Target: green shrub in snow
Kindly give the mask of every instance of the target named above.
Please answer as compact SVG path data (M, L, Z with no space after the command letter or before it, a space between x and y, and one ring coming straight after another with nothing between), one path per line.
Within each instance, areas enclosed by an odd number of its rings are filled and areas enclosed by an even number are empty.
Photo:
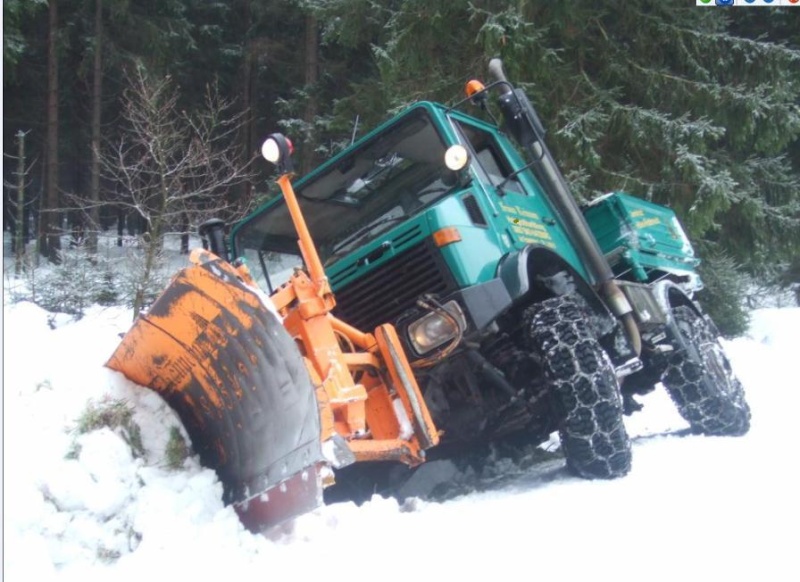
M126 401L105 396L99 403L92 400L88 401L86 408L76 422L75 432L80 435L105 427L109 428L121 436L130 447L132 452L135 457L143 456L145 451L143 447L140 428L133 420L133 411Z
M748 284L748 277L731 257L721 252L715 252L710 248L705 248L700 255L703 260L698 270L704 283L705 287L698 295L698 299L723 336L728 338L743 335L749 327L749 314L744 304L744 300L747 294Z
M165 451L165 455L167 466L171 469L176 470L182 468L185 460L190 456L191 452L179 428L173 425L170 430L170 436Z

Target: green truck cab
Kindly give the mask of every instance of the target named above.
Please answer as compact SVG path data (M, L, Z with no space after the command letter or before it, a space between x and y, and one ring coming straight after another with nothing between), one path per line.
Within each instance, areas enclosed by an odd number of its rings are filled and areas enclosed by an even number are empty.
M536 443L558 430L569 469L584 477L614 477L627 473L632 459L622 414L639 408L632 395L646 393L662 380L684 416L695 430L711 434L743 434L749 428L749 408L713 328L691 295L702 286L695 270L699 260L672 210L617 191L579 208L545 143L544 129L526 95L507 82L498 63L489 66L495 81L453 108L427 101L414 104L296 182L294 188L336 298L335 315L365 332L386 321L395 324L444 444L522 435ZM285 200L276 197L232 229L232 256L246 261L255 279L268 294L276 291L303 262ZM482 120L461 110L468 100L488 112ZM504 123L497 122L487 104L494 93Z

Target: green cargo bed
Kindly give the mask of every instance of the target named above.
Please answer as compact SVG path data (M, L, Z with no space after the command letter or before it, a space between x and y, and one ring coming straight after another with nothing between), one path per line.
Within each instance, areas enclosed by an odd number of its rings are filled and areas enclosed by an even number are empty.
M635 280L651 281L667 272L680 274L693 272L700 261L694 255L694 251L675 214L671 209L616 191L596 199L584 209L584 215L617 277L630 272Z

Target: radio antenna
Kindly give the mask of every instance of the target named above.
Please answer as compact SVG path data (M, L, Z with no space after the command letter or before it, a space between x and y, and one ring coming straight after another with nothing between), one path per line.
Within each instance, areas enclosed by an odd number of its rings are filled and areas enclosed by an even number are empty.
M351 141L350 145L352 145L354 142L356 138L357 131L359 122L359 115L357 114L355 118L353 129L351 137Z

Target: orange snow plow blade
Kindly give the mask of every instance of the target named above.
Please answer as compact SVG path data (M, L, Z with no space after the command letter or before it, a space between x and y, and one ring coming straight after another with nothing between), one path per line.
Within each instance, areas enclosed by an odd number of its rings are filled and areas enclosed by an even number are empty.
M328 470L322 454L320 416L314 388L302 355L277 317L267 308L255 292L239 280L237 271L224 261L214 258L181 270L145 315L139 317L109 360L107 366L124 374L129 380L157 391L179 415L203 464L216 470L223 484L225 503L233 503L244 524L252 530L261 530L308 511L322 504L322 474Z

